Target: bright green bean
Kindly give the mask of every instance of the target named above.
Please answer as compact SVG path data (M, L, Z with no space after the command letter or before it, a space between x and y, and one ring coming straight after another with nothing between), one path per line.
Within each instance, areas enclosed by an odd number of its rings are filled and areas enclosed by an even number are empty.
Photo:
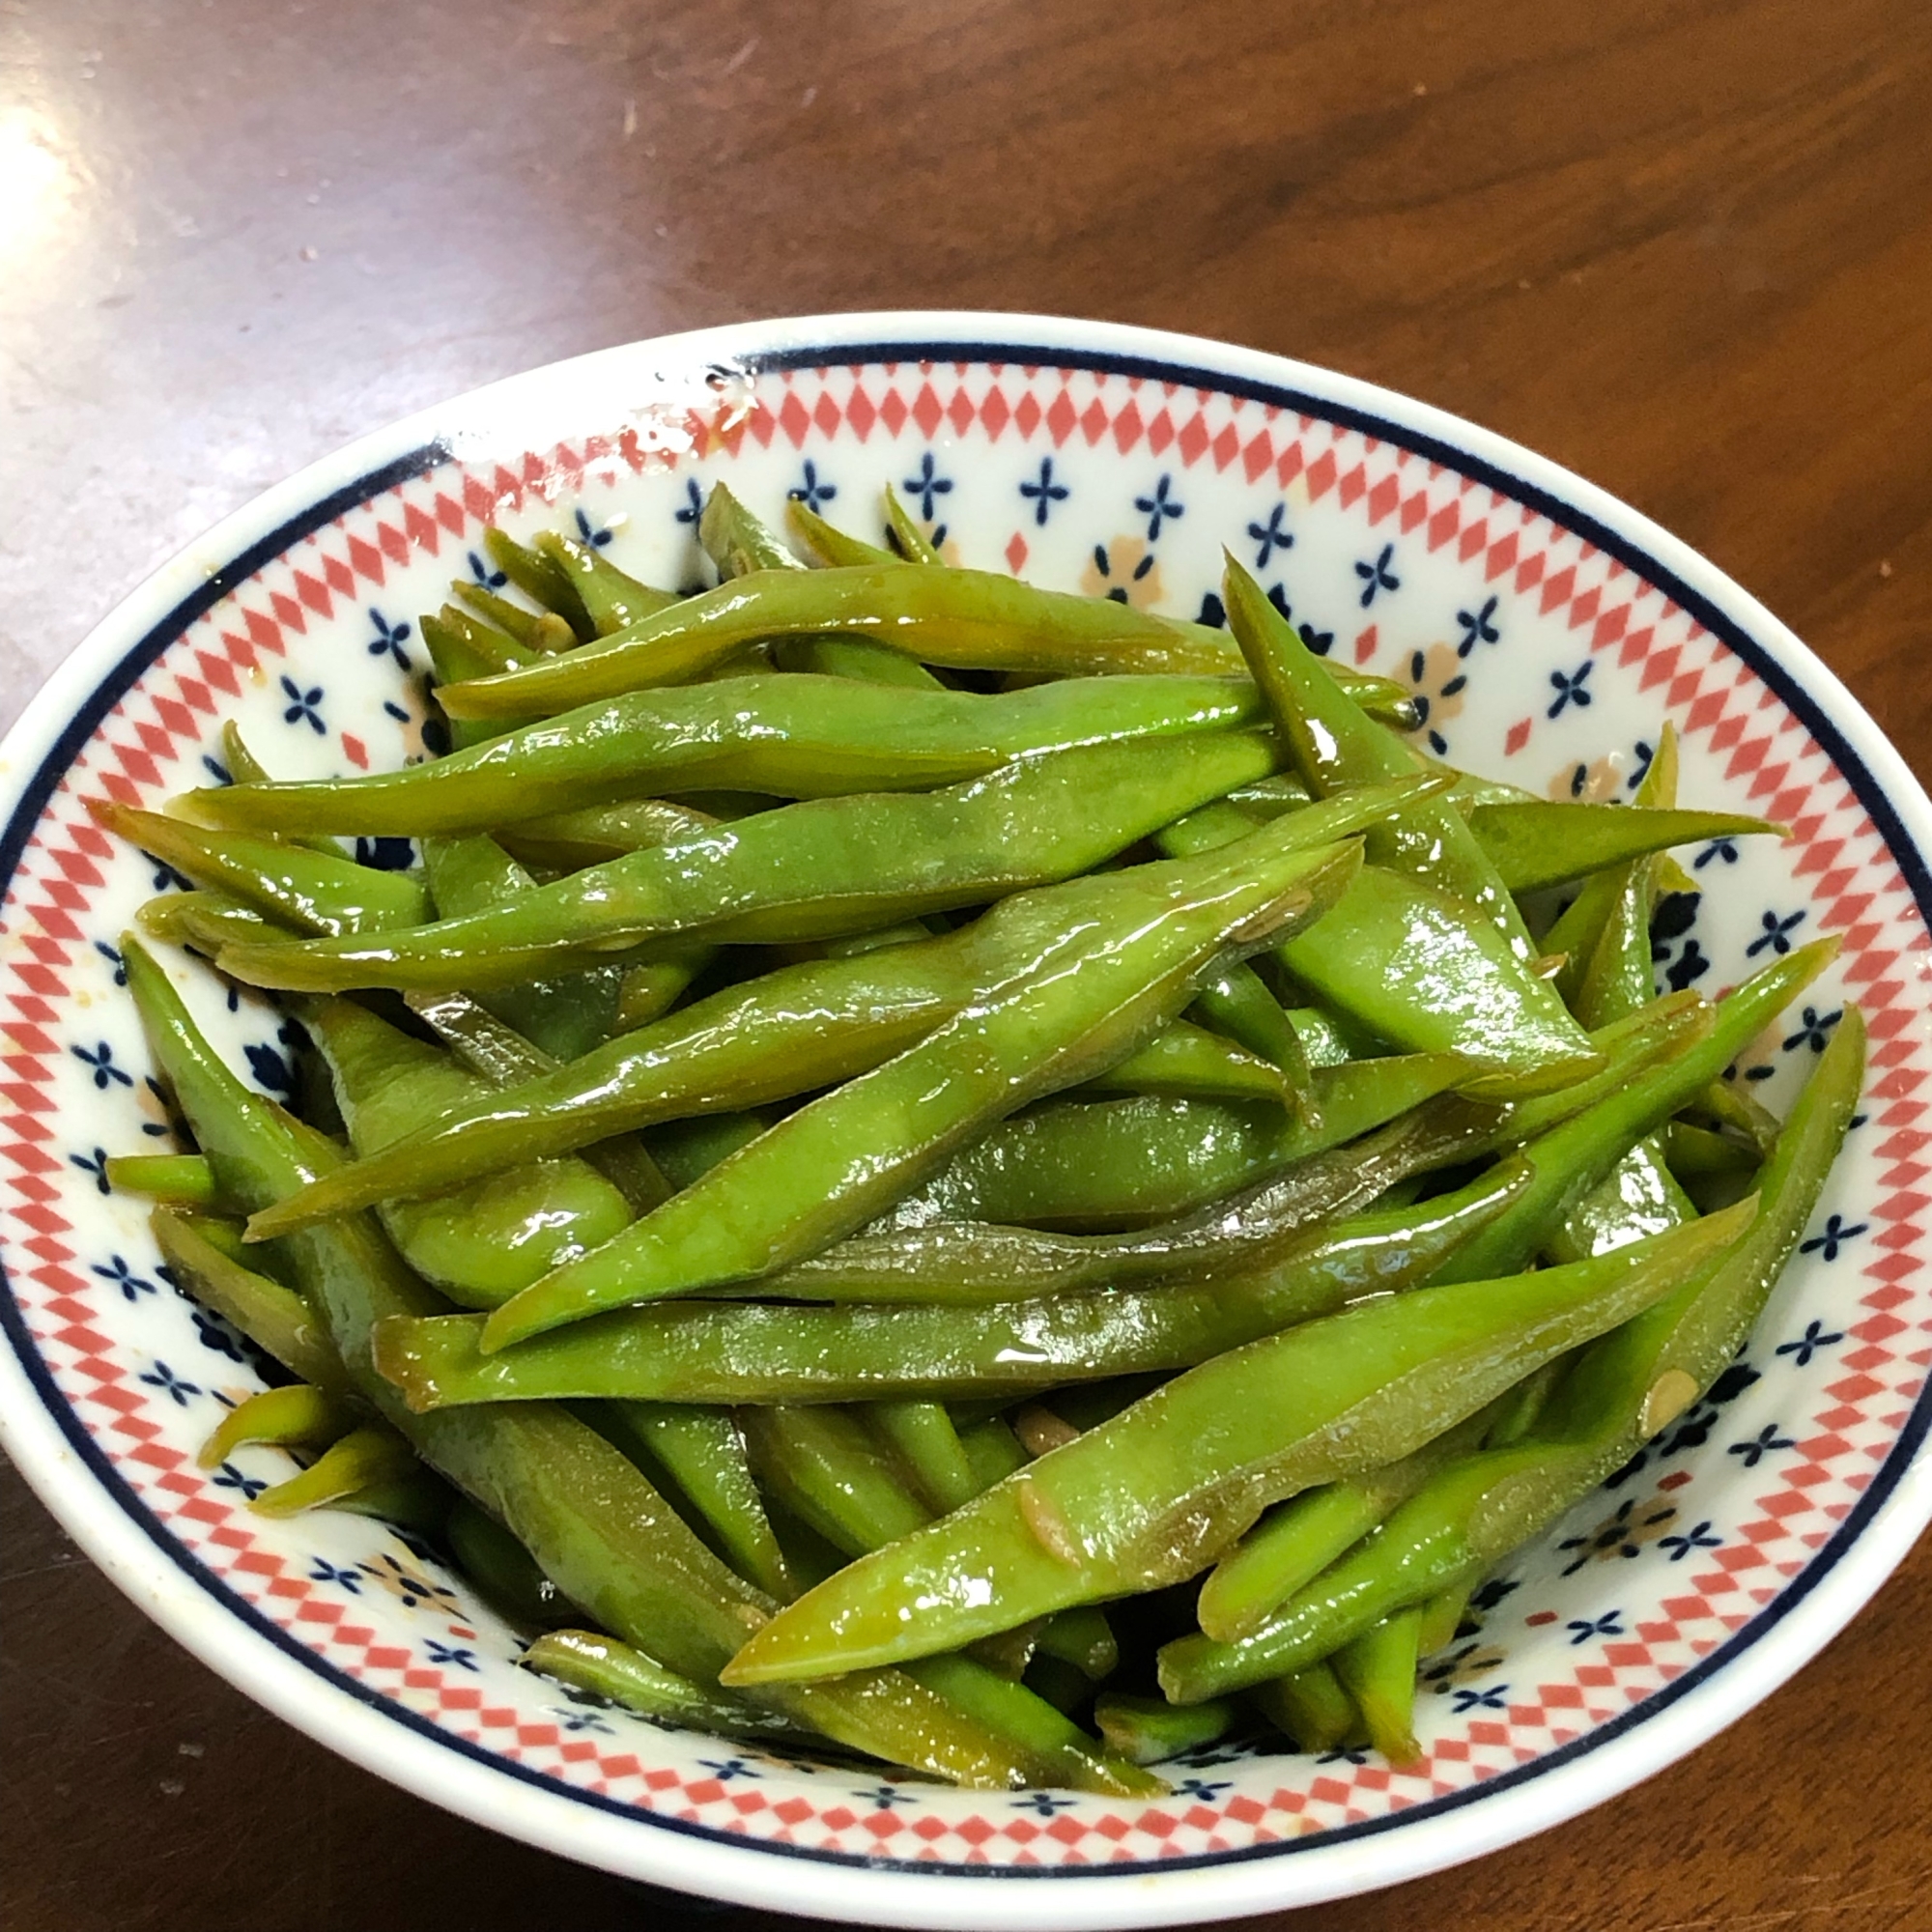
M1086 871L1125 849L1165 818L1271 761L1269 745L1250 735L1218 733L1088 747L1022 760L986 778L926 794L875 794L795 804L678 846L636 853L555 882L499 909L379 936L255 944L223 949L221 969L254 983L322 991L372 986L478 989L596 963L600 953L646 942L797 940L861 932L917 914L974 904Z
M1741 1209L1599 1258L1499 1281L1461 1283L1383 1298L1272 1335L1183 1374L1108 1422L1044 1456L951 1517L850 1566L765 1624L726 1668L727 1683L810 1680L875 1662L946 1650L1059 1608L1179 1581L1215 1560L1274 1500L1398 1460L1481 1407L1548 1357L1617 1325L1660 1298L1736 1236Z
M1200 1287L1173 1285L984 1306L792 1306L683 1301L606 1315L489 1353L481 1321L455 1315L391 1324L378 1337L378 1366L419 1409L479 1402L616 1397L748 1405L819 1403L882 1397L959 1400L1061 1386L1069 1382L1183 1369L1362 1296L1388 1293L1424 1278L1504 1208L1523 1178L1505 1164L1456 1192L1418 1206L1383 1209L1311 1235L1272 1264Z
M985 775L1012 758L1138 737L1182 736L1249 726L1261 714L1251 686L1233 678L1147 676L1074 680L992 696L775 672L716 687L643 693L597 704L513 731L473 750L397 771L343 780L232 785L187 793L176 809L199 824L256 832L313 831L406 835L493 833L522 820L638 799L660 791L744 790L808 799L955 783Z

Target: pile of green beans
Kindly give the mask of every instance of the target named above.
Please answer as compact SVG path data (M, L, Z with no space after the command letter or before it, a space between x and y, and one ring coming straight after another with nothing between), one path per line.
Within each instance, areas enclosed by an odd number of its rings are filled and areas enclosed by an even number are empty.
M1449 770L1415 750L1402 690L1315 657L1232 560L1225 633L947 566L895 499L875 546L791 506L811 569L719 485L698 525L718 585L678 598L567 535L487 539L510 594L466 585L423 622L455 751L400 772L277 782L226 725L227 786L97 817L192 883L145 906L126 948L128 986L191 1145L108 1162L111 1185L151 1200L154 1234L181 1286L242 1328L288 1378L232 1410L204 1451L211 1466L250 1444L291 1459L254 1509L356 1508L433 1537L526 1646L527 1667L660 1721L790 1749L829 1745L957 1784L1160 1794L1158 1762L1242 1727L1413 1761L1417 1662L1457 1635L1474 1587L1701 1396L1736 1350L1802 1236L1861 1090L1864 1030L1850 1006L1782 1124L1726 1088L1725 1070L1832 959L1829 941L1793 951L1718 1001L1656 993L1648 923L1672 845L1777 828L1679 805L1669 728L1631 807L1547 803ZM180 996L197 956L281 1000L305 1040L293 1110L264 1099L217 1058ZM345 838L416 838L421 865L381 872L348 856Z

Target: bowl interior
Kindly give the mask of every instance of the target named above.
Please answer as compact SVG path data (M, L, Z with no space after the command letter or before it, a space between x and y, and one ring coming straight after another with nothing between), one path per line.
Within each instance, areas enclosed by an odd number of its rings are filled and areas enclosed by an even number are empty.
M35 724L16 751L0 985L11 1109L3 1237L11 1344L99 1500L143 1521L209 1602L299 1662L319 1696L355 1692L398 1726L648 1838L665 1828L802 1859L1071 1876L1318 1851L1504 1795L1665 1714L1720 1671L1748 1671L1752 1647L1843 1554L1916 1444L1929 1292L1919 1259L1927 1006L1918 855L1845 732L1870 729L1806 695L1807 666L1688 592L1643 552L1463 450L1317 394L1099 354L904 349L758 356L706 381L704 358L620 364L602 417L485 402L457 442L390 449L381 469L319 483L282 523L204 562L231 573L91 646L66 720ZM1839 934L1839 963L1739 1062L1736 1077L1779 1109L1853 998L1873 1034L1865 1106L1805 1242L1749 1345L1710 1394L1605 1489L1479 1591L1466 1631L1428 1665L1418 1713L1427 1764L1400 1774L1370 1753L1298 1756L1263 1742L1215 1746L1172 1764L1173 1799L1146 1805L1062 1793L962 1794L655 1727L518 1670L515 1639L428 1550L383 1524L334 1513L269 1522L244 1505L290 1464L266 1448L204 1473L194 1448L259 1378L247 1345L167 1282L138 1204L108 1189L104 1155L171 1144L116 950L131 911L171 877L92 827L81 801L100 794L146 806L222 774L218 725L231 716L278 776L382 769L421 753L426 719L417 613L441 602L451 576L496 580L479 543L485 526L571 528L650 582L696 583L700 492L719 477L775 522L789 495L875 540L890 481L951 560L1214 622L1222 546L1255 569L1315 648L1411 684L1435 753L1554 797L1628 798L1667 717L1683 734L1685 803L1761 812L1792 827L1789 840L1724 840L1681 854L1702 896L1667 902L1658 934L1661 983L1714 993L1798 942ZM185 962L196 1009L266 1092L288 1088L287 1034L273 1009ZM380 841L374 863L408 864L407 846ZM649 1846L615 1861L653 1871Z

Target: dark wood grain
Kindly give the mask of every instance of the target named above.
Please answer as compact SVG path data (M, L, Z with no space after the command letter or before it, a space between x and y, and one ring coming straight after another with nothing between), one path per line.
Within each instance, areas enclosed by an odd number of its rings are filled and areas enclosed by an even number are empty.
M1015 0L883 9L818 0L645 5L378 0L0 0L0 712L7 716L114 600L223 512L355 433L480 382L603 343L754 315L918 305L1031 308L1192 329L1345 368L1467 414L1571 464L1702 548L1808 639L1929 777L1932 678L1932 18L1916 0L1683 0L1613 4ZM383 1932L742 1920L572 1868L463 1825L329 1757L187 1660L83 1562L8 1472L0 1477L0 1924L51 1932L221 1927ZM1491 1932L1854 1932L1932 1924L1923 1804L1932 1742L1932 1555L1921 1549L1826 1655L1734 1730L1646 1786L1529 1845L1419 1884L1282 1920L1295 1932L1483 1926Z

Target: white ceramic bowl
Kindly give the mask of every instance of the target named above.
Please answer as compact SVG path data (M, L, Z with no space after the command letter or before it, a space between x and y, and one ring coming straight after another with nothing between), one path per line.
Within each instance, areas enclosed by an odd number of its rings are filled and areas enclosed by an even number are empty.
M0 1031L7 1042L0 1435L71 1535L150 1615L251 1696L358 1763L486 1825L615 1872L783 1911L917 1926L1119 1927L1232 1917L1387 1885L1520 1840L1631 1785L1736 1719L1817 1651L1879 1585L1932 1512L1921 1387L1932 1286L1921 1259L1927 1045L1927 799L1858 705L1790 633L1700 556L1588 484L1494 436L1369 384L1240 349L1105 325L966 313L770 322L625 347L499 384L360 441L261 497L156 576L73 653L7 740ZM220 1408L257 1383L236 1338L162 1282L140 1205L105 1192L100 1153L166 1143L112 946L154 868L91 827L79 801L101 792L147 804L203 780L230 713L271 767L291 775L393 765L415 747L423 714L413 617L477 563L482 527L572 523L651 581L694 581L697 492L717 476L774 518L788 491L869 535L890 479L963 561L1197 615L1230 544L1338 659L1410 679L1428 697L1436 747L1460 762L1564 795L1624 792L1667 715L1684 734L1686 802L1768 812L1795 834L1684 855L1710 891L1662 970L1712 992L1796 938L1840 933L1839 966L1740 1066L1776 1104L1848 996L1864 1007L1874 1045L1865 1106L1810 1236L1745 1354L1706 1403L1486 1592L1483 1631L1437 1662L1419 1712L1427 1767L1397 1775L1372 1757L1213 1748L1174 1767L1174 1800L1147 1806L1065 1794L971 1795L799 1764L587 1707L513 1666L514 1641L464 1585L383 1525L336 1514L272 1523L246 1513L245 1494L288 1466L268 1449L204 1474L191 1458ZM266 1085L284 1077L270 1012L195 975L201 1011Z

